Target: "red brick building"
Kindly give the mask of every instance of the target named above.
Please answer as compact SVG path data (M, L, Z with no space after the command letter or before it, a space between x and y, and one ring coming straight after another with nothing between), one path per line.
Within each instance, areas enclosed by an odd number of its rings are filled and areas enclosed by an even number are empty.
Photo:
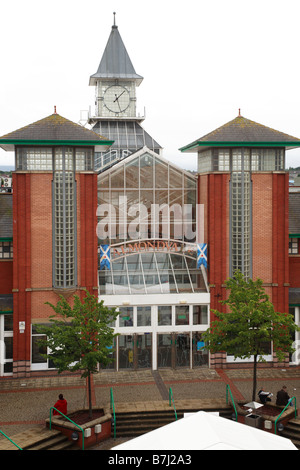
M182 152L198 152L198 202L205 206L205 239L209 247L209 269L208 274L211 298L209 307L219 310L226 307L219 304L219 300L224 300L226 295L224 280L231 276L237 268L248 278L262 278L265 289L277 311L284 312L289 311L289 288L300 287L299 266L299 258L289 256L289 175L285 168L285 152L290 148L298 147L300 143L299 139L274 130L245 118L239 114L235 119L203 137L182 148ZM299 199L297 194L290 197L296 220L299 225ZM295 229L291 227L292 232L296 232L295 237L299 237L299 228ZM271 348L267 359L272 360Z
M142 127L143 119L136 111L136 89L144 79L134 69L115 23L97 71L90 78L90 85L96 88L96 116L88 116L93 132L55 114L0 138L0 145L4 150L15 150L15 170L13 174L13 193L0 193L0 377L8 375L19 377L53 370L53 365L41 357L35 324L47 323L52 310L45 302L57 303L60 293L71 301L74 293L82 295L84 288L97 295L109 306L118 306L120 314L115 325L118 336L115 346L115 361L112 366L121 369L173 367L229 367L241 365L225 354L218 357L209 356L203 345L201 336L213 319L209 310L223 308L219 302L226 294L224 283L239 268L247 278L260 278L277 311L294 313L296 322L300 325L300 192L289 186L289 176L285 168L285 153L289 148L300 147L300 140L239 116L217 129L182 148L182 152L198 152L198 172L197 177L161 158L162 148ZM184 236L182 219L174 217L165 229L158 219L154 236L147 218L155 203L170 205L174 203L191 208L191 225L196 225L196 203L201 205L204 227L198 227L191 239ZM120 196L126 197L131 205L144 204L146 222L132 245L128 236L128 225L120 206ZM96 230L98 223L97 208L102 203L110 203L118 223L117 232L102 239ZM201 241L208 245L208 266L198 266L198 249ZM103 247L113 247L109 265L102 270L99 256ZM277 365L270 345L265 357L269 364ZM300 359L295 356L286 363L298 364Z
M13 174L13 194L1 194L0 204L1 210L1 235L0 242L4 251L7 243L13 244L7 258L3 256L0 261L0 270L2 303L1 312L7 326L2 322L2 334L5 345L5 356L2 360L2 375L13 372L14 376L26 376L33 370L38 370L40 357L36 348L34 338L34 324L47 322L52 309L44 303L48 301L56 303L60 294L70 298L75 293L81 295L83 288L97 293L97 239L96 235L97 185L97 176L93 169L95 146L107 148L111 143L98 135L55 114L2 137L0 146L7 150L15 149L16 169ZM13 310L13 323L9 321L11 310Z

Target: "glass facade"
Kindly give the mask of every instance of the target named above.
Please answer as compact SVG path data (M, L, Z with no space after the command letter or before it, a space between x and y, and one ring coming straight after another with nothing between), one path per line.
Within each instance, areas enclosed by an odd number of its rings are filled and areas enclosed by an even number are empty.
M196 238L196 202L197 192L196 179L187 173L176 169L172 165L158 157L146 152L120 163L104 173L99 175L98 182L98 233L99 243L115 244L126 240L147 239L151 238L183 240L194 244Z
M237 171L242 169L240 156L241 152L241 148L214 148L201 151L198 154L198 173L205 173L213 171ZM248 171L280 171L285 169L285 150L282 148L244 148L243 151L246 156L244 164L244 169Z
M208 355L204 344L199 339L208 326L209 313L209 296L202 270L197 267L196 223L197 179L191 174L177 168L150 150L143 149L98 175L98 225L97 229L99 252L99 296L107 305L118 306L119 313L114 326L115 332L119 335L116 340L115 368L119 370L128 369L175 367L208 367ZM109 251L109 262L102 265L104 249ZM188 300L182 300L183 294ZM197 301L193 295L197 293Z
M54 207L54 225L54 255L53 286L60 288L67 288L76 285L76 257L75 234L76 211L75 198L75 178L73 149L55 148L54 167L53 189Z
M137 155L120 163L98 177L98 225L97 229L99 247L107 244L110 248L110 269L102 269L99 264L99 278L100 294L128 294L196 292L205 288L201 272L197 267L196 230L196 179L190 175L149 152L141 152Z

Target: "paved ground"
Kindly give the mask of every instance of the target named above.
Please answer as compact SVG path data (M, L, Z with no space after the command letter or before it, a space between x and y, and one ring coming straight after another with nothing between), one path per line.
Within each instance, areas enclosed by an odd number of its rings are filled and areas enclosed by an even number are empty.
M92 395L93 405L102 406L109 403L110 397L110 390L112 387L115 405L135 402L155 402L168 399L168 389L172 388L175 404L177 400L187 399L226 398L226 384L230 384L234 399L252 401L252 369L237 369L215 370L204 368L202 369L182 369L178 370L164 369L157 371L144 370L138 371L103 371L93 376L92 387ZM63 393L68 402L68 412L83 407L87 406L86 381L79 376L58 376L52 376L24 379L0 378L0 430L10 437L18 433L36 426L45 426L45 419L49 417L49 411L58 398L58 394ZM297 407L300 402L300 367L291 367L286 369L264 368L258 370L257 390L262 386L275 395L282 385L286 384L290 396L295 396L297 401ZM0 433L0 440L5 438Z

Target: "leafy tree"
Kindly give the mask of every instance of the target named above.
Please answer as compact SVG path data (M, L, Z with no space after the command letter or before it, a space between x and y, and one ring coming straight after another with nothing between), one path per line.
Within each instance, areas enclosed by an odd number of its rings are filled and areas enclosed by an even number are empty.
M91 375L98 371L98 364L107 365L111 360L111 355L114 337L116 336L113 329L110 325L116 318L118 314L115 308L109 308L103 305L103 300L99 303L97 297L86 291L85 296L82 302L78 296L74 296L74 303L73 308L62 295L56 306L48 302L46 304L50 305L56 314L50 317L50 326L40 326L37 330L47 336L41 342L43 346L49 347L50 353L45 356L52 360L59 373L66 371L81 371L83 377L88 378L89 405L89 416L92 417L91 389Z
M208 349L212 352L224 351L234 355L234 358L249 358L253 355L253 381L252 400L255 400L257 377L257 362L264 361L263 356L266 352L266 345L273 343L273 350L280 361L284 359L285 355L294 351L292 347L292 333L299 330L291 314L276 312L262 286L263 282L261 279L247 281L241 272L237 271L234 276L226 281L226 289L230 291L228 298L220 303L228 307L228 313L223 313L212 309L218 320L213 321L210 328L204 334L204 340Z

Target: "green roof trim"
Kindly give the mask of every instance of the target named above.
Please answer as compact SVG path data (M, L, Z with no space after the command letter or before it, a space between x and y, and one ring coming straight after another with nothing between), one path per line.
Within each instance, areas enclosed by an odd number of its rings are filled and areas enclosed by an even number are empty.
M289 238L300 238L300 234L289 234Z
M213 141L197 141L195 144L195 142L179 149L181 152L202 146L205 147L286 147L288 146L293 147L297 146L300 147L300 142L276 142L272 141L268 142L264 141L265 142L250 142L240 141L238 142L234 141L230 142L224 141L217 142Z
M6 242L13 241L13 237L0 237L0 242Z

